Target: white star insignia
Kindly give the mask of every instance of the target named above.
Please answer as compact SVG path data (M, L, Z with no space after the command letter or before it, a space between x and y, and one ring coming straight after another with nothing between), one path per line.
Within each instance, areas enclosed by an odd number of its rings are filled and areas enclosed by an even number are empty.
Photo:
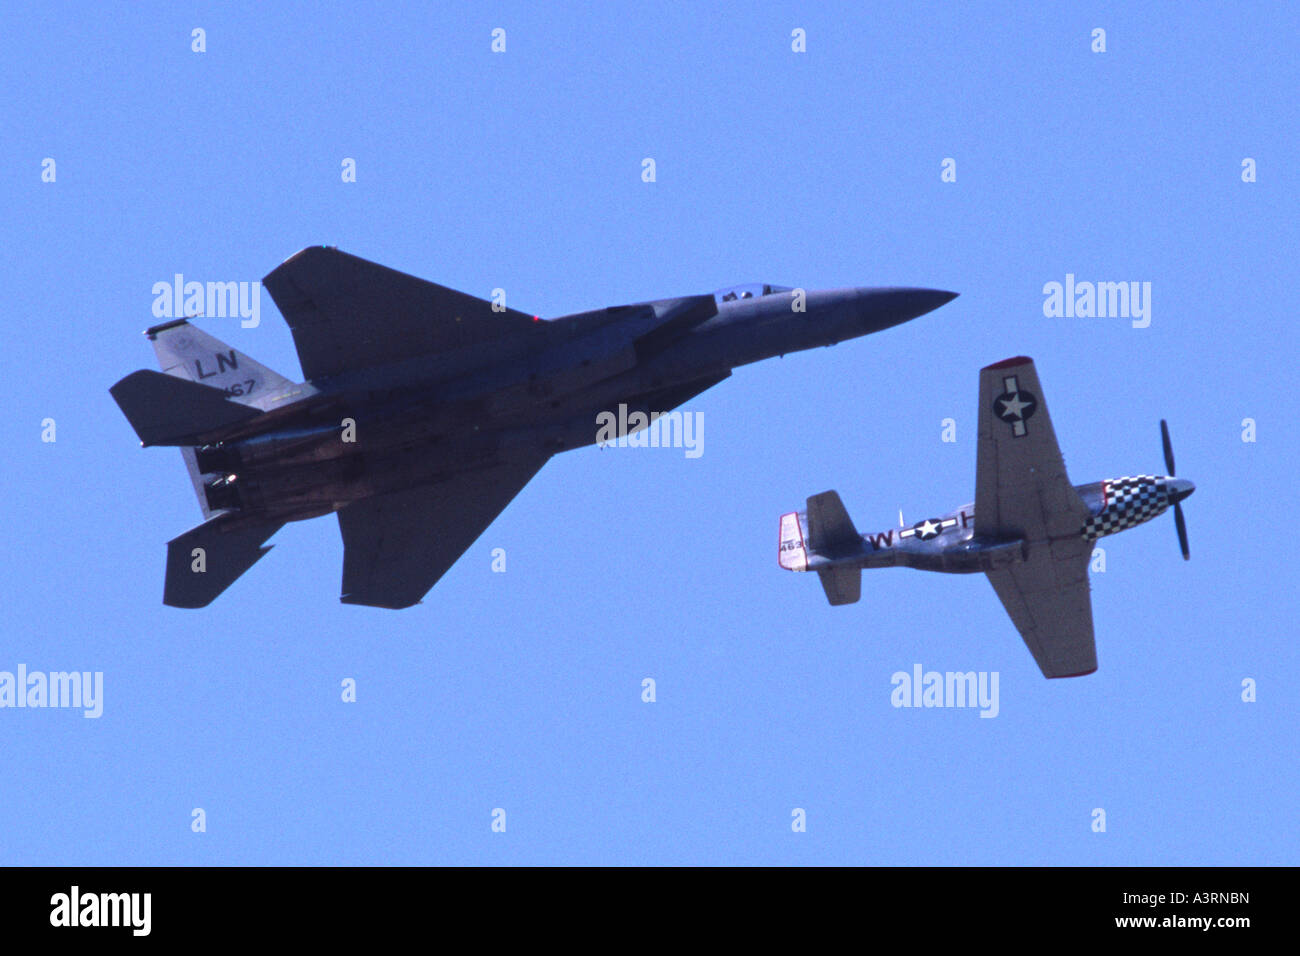
M1001 400L1004 406L1004 413L1011 415L1017 418L1023 418L1023 410L1031 404L1020 400L1017 392L1010 400L1005 399Z

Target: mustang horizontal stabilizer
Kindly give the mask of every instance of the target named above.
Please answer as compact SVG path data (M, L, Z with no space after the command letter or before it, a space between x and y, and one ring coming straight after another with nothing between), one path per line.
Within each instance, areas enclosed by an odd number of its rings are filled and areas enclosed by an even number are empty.
M327 247L316 246L299 251L262 280L291 329L304 375L308 381L331 378L341 373L379 366L534 330L534 317L515 310L492 311L492 303Z
M861 540L837 492L832 490L808 497L806 502L807 508L809 538L808 545L813 551L832 557L840 557L862 551Z
M833 606L855 603L860 599L861 583L861 569L856 566L841 565L836 567L820 569L818 574L829 603Z
M207 606L272 548L263 543L283 526L280 522L235 526L231 515L223 514L196 527L169 542L163 604L180 608L197 608Z
M261 415L257 409L229 401L222 390L160 372L141 370L127 376L109 389L113 397L145 446L164 445L180 446L197 444L199 437Z
M546 456L526 462L515 462L459 475L449 480L355 501L337 513L345 548L341 602L396 609L417 605L427 592L464 553L545 463Z
M837 492L833 490L807 497L808 548L817 553L834 558L844 557L862 551L861 540ZM861 588L861 569L856 565L842 565L820 569L818 575L829 603L834 607L859 601Z

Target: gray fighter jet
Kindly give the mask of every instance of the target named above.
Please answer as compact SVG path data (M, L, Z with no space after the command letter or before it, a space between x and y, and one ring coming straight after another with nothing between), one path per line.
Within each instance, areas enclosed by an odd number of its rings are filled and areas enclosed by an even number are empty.
M291 329L306 382L296 384L181 319L147 329L163 372L136 371L110 389L143 444L180 446L207 521L169 542L163 603L179 607L205 607L270 549L264 542L287 522L337 512L344 545L342 602L399 609L418 603L554 453L597 442L598 416L626 406L629 425L672 410L728 377L737 366L878 331L927 313L954 298L956 293L916 288L852 288L816 291L766 285L595 310L546 321L322 246L300 251L263 279Z
M985 572L1040 668L1047 678L1082 676L1097 670L1088 570L1094 540L1146 522L1172 506L1183 558L1189 558L1187 535L1180 503L1196 489L1192 482L1174 476L1174 459L1166 422L1160 422L1168 476L1137 475L1074 486L1069 481L1032 360L1018 356L981 369L975 502L900 529L859 535L835 490L808 497L805 511L788 513L780 518L779 564L789 571L816 571L832 606L860 600L861 569L900 566L950 573Z

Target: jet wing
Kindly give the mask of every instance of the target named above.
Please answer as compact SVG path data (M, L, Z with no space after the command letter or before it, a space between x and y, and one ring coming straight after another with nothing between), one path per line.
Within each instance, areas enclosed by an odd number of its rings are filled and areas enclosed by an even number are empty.
M642 411L648 415L655 415L675 409L691 399L696 397L732 375L728 369L695 381L660 389L629 399L627 403L629 414L635 411Z
M492 303L327 247L316 246L299 251L266 276L262 281L291 328L305 378L311 381L538 329L533 317L514 310L492 311Z
M453 565L546 462L546 456L527 461L511 463L459 475L450 480L356 501L339 510L338 517L345 548L341 602L396 609L415 605Z
M1033 362L1020 356L981 369L974 534L992 538L1022 538L1029 542L1079 536L1090 512L1069 481Z
M1094 672L1097 666L1088 575L1091 545L1081 537L1031 547L1026 561L986 573L990 581L1045 677L1052 678L1080 676Z

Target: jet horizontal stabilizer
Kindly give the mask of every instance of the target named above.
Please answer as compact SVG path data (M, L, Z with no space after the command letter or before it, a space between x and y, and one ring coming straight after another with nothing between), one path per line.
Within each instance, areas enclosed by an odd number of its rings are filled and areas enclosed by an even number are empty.
M139 437L143 446L182 446L198 444L199 437L261 415L257 409L229 401L222 390L160 372L141 370L127 376L110 388L110 392Z
M282 526L282 522L275 522L231 527L233 521L229 515L223 514L194 528L169 542L163 604L180 608L197 608L207 606L272 548L262 544Z

